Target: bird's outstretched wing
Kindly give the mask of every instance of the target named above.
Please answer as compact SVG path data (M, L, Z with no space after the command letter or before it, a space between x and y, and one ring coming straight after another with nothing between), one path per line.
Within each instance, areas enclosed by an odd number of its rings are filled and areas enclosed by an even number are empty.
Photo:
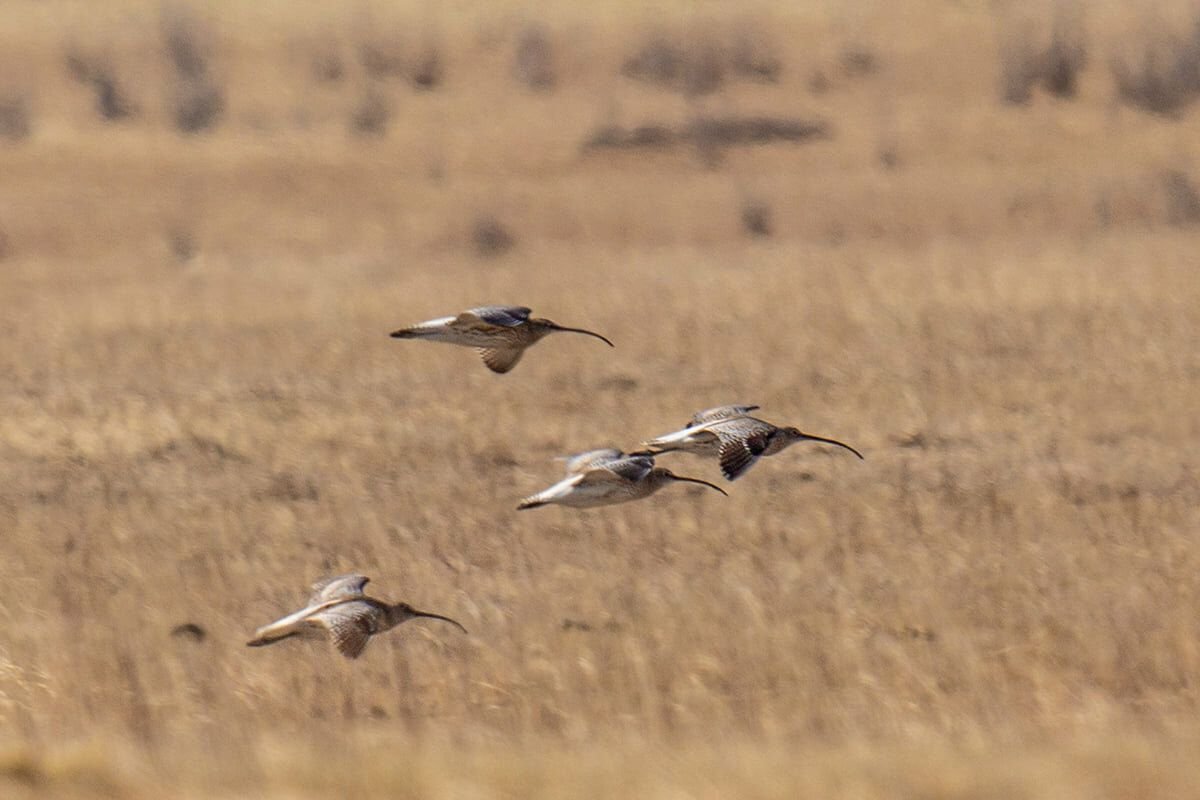
M620 450L615 448L601 448L567 456L563 456L558 459L565 462L565 468L568 475L576 474L588 471L588 470L625 457L624 453Z
M720 438L719 461L721 470L726 479L733 481L746 472L758 459L766 449L770 440L770 432L761 430L753 430L743 433L729 433L725 435L717 434Z
M311 588L312 594L309 601L310 606L316 605L339 599L348 599L363 596L365 586L371 578L355 573L322 579L313 584Z
M641 481L655 466L653 455L625 455L620 458L601 463L583 474L591 480L612 480L614 475L622 479L630 481Z
M751 412L761 407L757 405L725 405L702 410L693 415L685 427L694 427L719 420L736 418L746 416Z
M370 638L371 632L370 620L372 609L368 604L352 601L332 606L313 614L311 618L312 622L325 628L329 633L331 643L345 658L354 659L361 655Z
M519 361L524 353L524 348L496 347L478 348L484 363L491 371L502 374L511 370Z
M499 327L516 327L528 321L532 309L525 307L495 305L497 306L484 306L470 309L458 315L456 323L463 326L481 324Z

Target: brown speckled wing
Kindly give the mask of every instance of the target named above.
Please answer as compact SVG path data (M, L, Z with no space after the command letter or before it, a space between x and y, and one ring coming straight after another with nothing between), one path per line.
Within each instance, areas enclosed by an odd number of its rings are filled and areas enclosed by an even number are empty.
M485 365L494 372L502 374L511 370L520 360L524 352L524 348L478 348Z
M313 619L327 629L332 643L337 650L346 658L355 659L362 653L370 637L370 607L365 604L351 602L318 612Z
M641 480L654 468L655 462L653 456L643 455L627 455L621 458L599 464L592 472L606 472L625 480L636 482Z
M570 475L584 472L597 467L603 466L607 463L623 458L625 454L620 450L615 448L600 448L559 458L564 461L566 474Z
M731 481L735 480L747 471L757 460L765 450L769 439L768 435L762 432L756 432L745 437L733 437L723 438L719 453L719 458L721 470L724 476Z
M688 422L685 427L694 427L720 420L737 418L746 416L751 412L758 409L759 405L725 405L704 410L696 413Z

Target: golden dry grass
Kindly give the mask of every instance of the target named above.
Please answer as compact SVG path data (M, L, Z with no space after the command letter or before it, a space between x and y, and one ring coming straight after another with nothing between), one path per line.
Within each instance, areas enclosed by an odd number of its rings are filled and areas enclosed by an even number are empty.
M999 102L1000 43L1020 10L926 2L898 9L827 2L796 11L666 3L649 8L355 6L213 3L207 11L126 0L99 11L82 2L19 4L0 18L0 92L28 99L31 135L0 145L0 616L0 791L21 794L340 796L1144 797L1195 794L1200 634L1198 419L1200 300L1196 239L1163 175L1196 173L1200 117L1156 118L1115 103L1105 60L1153 22L1186 24L1179 6L1149 14L1085 8L1092 57L1075 101ZM516 499L556 479L555 455L671 431L696 408L736 400L762 403L765 417L854 443L867 461L800 447L759 464L728 497L674 487L645 502L595 511L513 511ZM312 578L350 568L374 575L376 593L461 618L472 636L414 623L373 642L360 662L344 663L325 647L243 648L247 633L297 603ZM490 375L469 351L386 339L393 327L482 302L513 302L613 337L616 351L582 338L550 338L508 376ZM700 114L769 114L830 122L828 141L729 149L716 161L692 147L638 153L582 152L581 145L600 125L682 124ZM714 94L691 98L622 78L621 62L655 35L680 41L689 53L742 36L784 64L776 84L730 81ZM227 108L213 131L185 137L173 129L161 29L180 13L206 44ZM63 64L70 47L110 62L139 115L105 124ZM446 79L431 91L365 75L355 48L372 38L395 43L408 64L436 49ZM535 22L554 44L555 90L522 89L511 72L514 41ZM472 224L495 217L517 238L508 254L484 259L472 247ZM356 136L349 121L370 91L393 108L383 136ZM748 202L771 209L772 236L748 238L740 220ZM346 66L340 82L316 82L311 61L334 53ZM875 73L848 75L842 54L857 47L877 56ZM669 466L715 479L714 465L680 455ZM208 632L201 643L169 633L190 621Z

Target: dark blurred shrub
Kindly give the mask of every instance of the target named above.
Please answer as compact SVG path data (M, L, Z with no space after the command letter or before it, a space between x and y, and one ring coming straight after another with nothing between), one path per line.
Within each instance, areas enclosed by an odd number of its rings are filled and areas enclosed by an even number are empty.
M168 244L172 255L180 265L184 265L192 261L198 253L198 245L192 232L184 228L174 228L167 233Z
M703 96L717 91L724 82L725 68L721 51L715 43L704 42L695 46L683 63L682 91L688 96Z
M730 69L734 74L748 80L764 83L775 83L782 71L782 62L762 40L747 34L737 37L730 51L729 63Z
M1056 19L1052 32L1051 42L1043 55L1041 82L1044 89L1053 96L1064 99L1074 98L1078 90L1078 76L1087 64L1087 51L1082 23L1079 19L1072 20L1061 14Z
M280 472L272 475L263 496L271 499L284 502L317 502L320 498L319 487L311 478L291 472Z
M762 202L748 202L741 209L741 221L743 230L747 235L758 238L763 238L771 236L773 232L771 208Z
M359 57L364 70L369 78L379 80L391 78L403 77L405 73L405 64L400 47L396 42L377 40L363 41L359 46Z
M810 75L807 83L809 91L814 94L820 95L829 91L832 87L832 83L826 73L820 69L816 69Z
M225 108L224 93L210 70L210 49L205 41L207 37L199 22L181 9L173 8L165 13L163 22L165 51L174 71L175 79L172 95L172 116L178 131L189 134L207 131L220 121Z
M319 83L338 83L345 77L345 65L341 56L334 48L328 47L319 50L313 54L311 62L312 77Z
M1043 48L1036 44L1031 30L1011 33L1001 47L1001 100L1010 105L1024 105L1030 101L1034 90L1039 86L1053 96L1063 99L1072 99L1078 91L1078 75L1087 64L1087 51L1082 21L1077 17L1060 12L1055 18L1049 43Z
M351 130L356 134L372 136L381 136L385 134L391 118L391 110L385 97L378 91L374 89L369 89L352 112L350 120Z
M669 146L675 143L678 137L668 126L651 124L626 129L613 125L603 126L585 141L583 149L613 149L660 148Z
M195 80L205 77L208 72L208 55L200 38L197 22L181 10L175 9L166 14L164 30L164 43L168 57L178 77L187 80Z
M178 130L185 133L196 133L205 131L217 124L224 110L224 97L219 87L208 81L188 81L177 85L174 109L175 124Z
M661 37L655 37L649 41L623 64L621 71L626 77L692 96L706 95L715 91L722 85L726 68L721 47L710 41L703 41L689 47L671 42Z
M585 141L583 149L657 149L669 147L681 142L689 142L709 152L727 147L766 144L776 142L801 142L813 139L829 138L831 134L828 124L823 121L780 117L752 116L727 116L723 117L701 116L676 131L665 125L649 124L627 129L616 126L602 126Z
M1009 41L1001 48L1001 99L1008 105L1024 105L1032 99L1033 90L1041 73L1040 57L1032 44L1026 38L1017 38Z
M23 95L16 94L0 95L0 139L6 140L10 142L18 142L23 140L31 134L31 114L28 102Z
M1163 176L1162 183L1167 201L1167 217L1169 224L1177 226L1192 226L1200 224L1200 193L1185 172L1173 169Z
M657 37L650 40L622 65L621 72L625 76L639 81L666 86L676 85L683 75L685 57L682 49L663 38Z
M1163 32L1143 44L1140 53L1133 58L1115 58L1110 63L1118 96L1124 103L1148 112L1165 116L1176 116L1200 95L1200 19L1198 19L1188 37L1173 37Z
M553 89L556 83L556 75L554 65L553 47L547 32L538 25L528 27L519 35L514 56L513 70L514 78L523 85L535 91L548 91Z
M509 251L516 243L513 235L494 217L486 215L477 218L473 223L471 237L476 252L479 256L487 258L500 256Z
M799 142L811 139L827 138L830 132L825 122L776 117L730 117L701 117L691 123L685 133L686 137L698 143L726 146L764 144L778 141L789 142Z
M762 36L743 30L718 37L704 36L681 42L659 34L649 39L621 65L621 74L632 79L691 96L702 96L718 91L729 77L763 83L776 82L782 70L782 64Z
M136 107L124 94L120 88L113 68L106 60L87 56L76 50L69 50L65 59L68 72L76 81L89 87L95 94L95 106L98 114L106 121L120 121L136 115Z
M862 77L876 73L879 69L879 61L874 52L861 45L847 47L841 54L839 58L842 73L849 77Z
M418 91L430 91L438 87L444 81L444 68L439 49L433 45L427 45L424 50L414 64L411 75L411 82Z

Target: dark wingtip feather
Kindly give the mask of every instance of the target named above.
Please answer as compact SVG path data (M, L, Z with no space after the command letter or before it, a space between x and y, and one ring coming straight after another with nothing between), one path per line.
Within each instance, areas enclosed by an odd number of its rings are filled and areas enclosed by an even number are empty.
M732 481L738 479L753 463L762 449L755 453L748 442L731 442L719 453L719 462L722 473L727 480Z

